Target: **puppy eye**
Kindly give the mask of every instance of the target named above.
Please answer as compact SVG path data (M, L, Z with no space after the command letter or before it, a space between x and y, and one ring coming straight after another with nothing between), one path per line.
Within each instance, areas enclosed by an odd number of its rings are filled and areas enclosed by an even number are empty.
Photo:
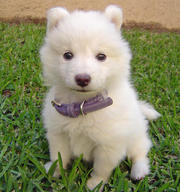
M96 55L96 59L100 61L105 61L106 59L106 55L102 53L100 53Z
M73 57L73 53L69 51L67 52L65 52L63 56L65 60L71 60Z

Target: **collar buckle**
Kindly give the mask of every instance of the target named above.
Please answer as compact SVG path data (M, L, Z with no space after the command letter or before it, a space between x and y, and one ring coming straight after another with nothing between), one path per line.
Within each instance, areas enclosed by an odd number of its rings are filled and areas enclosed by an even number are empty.
M53 107L56 105L60 107L61 105L62 104L58 103L54 100L52 100L51 103Z

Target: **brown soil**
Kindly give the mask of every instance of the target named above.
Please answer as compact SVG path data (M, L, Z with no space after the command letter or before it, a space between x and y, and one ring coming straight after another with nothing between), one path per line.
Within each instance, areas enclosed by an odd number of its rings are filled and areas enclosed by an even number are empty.
M0 20L3 21L13 22L17 23L22 22L31 22L40 23L45 21L46 11L50 8L57 6L61 6L65 7L69 10L80 9L87 10L92 9L99 10L103 10L107 5L112 4L117 4L123 8L124 16L124 25L129 28L134 27L139 27L149 29L153 29L162 31L166 30L171 31L180 32L180 0L90 0L30 0L0 0Z

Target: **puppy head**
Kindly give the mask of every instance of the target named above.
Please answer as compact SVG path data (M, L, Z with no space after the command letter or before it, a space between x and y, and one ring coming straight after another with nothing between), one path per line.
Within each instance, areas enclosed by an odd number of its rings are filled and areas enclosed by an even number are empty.
M44 75L47 82L50 85L62 86L77 91L99 91L99 89L108 88L111 84L128 78L129 70L129 62L131 57L129 48L127 43L123 40L120 32L120 28L122 23L122 13L121 9L112 5L107 7L103 13L94 11L85 12L83 11L76 11L69 13L66 9L58 7L50 10L47 15L47 32L44 44L40 51L41 59L43 63Z

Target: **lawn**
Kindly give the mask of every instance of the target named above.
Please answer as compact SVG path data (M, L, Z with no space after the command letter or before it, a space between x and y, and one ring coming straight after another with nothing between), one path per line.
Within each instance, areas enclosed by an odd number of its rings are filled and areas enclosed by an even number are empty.
M12 25L1 23L0 26L0 191L5 192L15 192L20 191L24 192L49 191L76 192L84 192L88 191L85 185L87 179L92 171L92 167L80 158L73 161L71 166L68 170L64 170L61 178L56 179L52 177L53 171L53 166L47 175L43 166L49 159L48 143L45 137L45 131L43 128L41 116L42 104L46 89L43 85L42 73L39 55L39 49L42 44L45 33L45 26L32 24ZM145 179L135 182L130 179L130 172L131 162L127 159L120 164L113 172L108 184L104 188L104 192L132 192L130 191L143 192L149 191L156 192L180 192L180 110L179 106L180 100L180 35L172 33L156 33L147 31L135 30L124 30L123 34L130 44L133 52L132 69L132 81L139 93L139 97L153 104L162 116L156 122L150 122L149 133L153 142L153 146L149 154L151 165L151 173ZM57 163L61 164L60 155Z

